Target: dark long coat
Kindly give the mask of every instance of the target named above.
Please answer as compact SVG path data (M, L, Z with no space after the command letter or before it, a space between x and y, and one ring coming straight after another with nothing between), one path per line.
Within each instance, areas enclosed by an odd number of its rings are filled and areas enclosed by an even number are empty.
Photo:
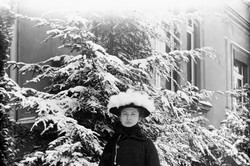
M104 149L102 157L100 161L99 166L160 166L158 155L157 151L152 141L142 134L139 126L137 125L136 125L132 127L125 127L120 124L119 123L116 127L115 133L113 137L109 140Z

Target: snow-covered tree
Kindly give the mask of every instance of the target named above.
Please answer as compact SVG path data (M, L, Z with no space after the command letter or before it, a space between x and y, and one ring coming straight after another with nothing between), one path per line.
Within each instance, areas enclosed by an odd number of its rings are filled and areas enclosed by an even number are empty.
M17 152L15 148L15 139L14 139L12 127L13 125L9 118L9 112L11 108L9 104L11 99L9 94L7 93L13 90L12 82L7 78L7 75L5 75L5 67L8 56L7 52L8 53L10 45L10 40L12 36L12 28L11 28L14 22L14 13L11 12L10 7L11 6L5 5L0 3L0 159L0 165L7 166L7 165L11 165L15 159Z
M238 165L249 165L249 160L244 153L239 152L228 138L222 135L216 130L210 131L202 126L205 119L199 111L199 101L209 99L215 92L200 90L196 87L191 86L187 81L185 85L180 85L176 92L158 88L152 83L154 69L158 69L160 76L169 79L173 69L182 79L182 72L178 64L188 62L188 56L194 59L202 56L201 52L209 52L208 48L204 48L188 51L176 51L165 53L154 50L151 44L152 39L171 44L166 33L174 33L170 31L171 27L178 27L181 20L186 20L184 16L167 15L167 17L161 17L155 13L142 13L133 11L128 13L121 12L113 13L104 13L94 12L65 14L65 18L59 19L53 19L22 17L37 22L37 26L47 26L51 29L47 31L48 37L44 42L53 39L58 39L62 43L59 48L68 48L69 52L59 56L52 56L48 60L31 64L20 62L9 62L9 65L17 67L22 74L32 71L38 74L28 82L36 83L45 78L49 79L51 83L47 88L47 92L42 92L29 88L21 88L17 96L19 100L15 103L29 111L36 111L37 115L33 128L41 124L43 128L40 134L52 133L56 137L46 145L39 149L26 155L17 165L97 165L105 142L113 133L113 124L116 118L107 111L107 104L110 96L130 88L141 91L146 91L155 102L156 110L141 125L145 133L154 140L159 153L162 165L171 165L175 166L183 164L190 165L228 165L226 158L237 160ZM60 62L60 67L48 66L48 62Z
M226 110L226 118L220 123L222 124L219 131L222 135L229 139L232 143L234 148L238 148L239 152L245 155L247 154L246 158L250 159L250 119L249 121L250 115L249 107L250 102L249 97L249 86L247 83L243 88L239 88L228 92L234 99L234 109L232 110ZM236 162L238 164L238 160L236 160L232 162Z

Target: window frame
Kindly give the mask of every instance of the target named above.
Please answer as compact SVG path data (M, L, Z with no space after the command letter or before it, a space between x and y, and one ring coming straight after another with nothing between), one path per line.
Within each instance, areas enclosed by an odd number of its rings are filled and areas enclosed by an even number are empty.
M250 78L249 79L250 71L249 73L250 52L249 52L239 45L233 42L232 41L231 48L231 54L233 62L232 63L232 88L235 89L242 89L245 84L248 83ZM241 102L245 101L244 100L243 94L241 98L239 98L240 103ZM239 87L238 82L242 82L239 84L241 84ZM243 93L243 92L244 91L240 92ZM236 102L236 100L233 101Z
M168 37L171 45L170 44L170 48L166 43L165 46L165 52L167 53L171 52L175 50L179 50L180 48L180 34L179 32L176 36L175 34L175 31L176 29L174 25L172 25L170 30L169 35ZM165 88L166 88L173 91L177 91L178 89L177 83L179 78L178 77L177 72L172 69L171 68L170 75L166 80L165 84Z
M199 25L195 25L198 24L195 20L191 19L188 19L186 23L187 28L186 32L187 42L187 50L194 50L195 48L199 48L199 35L198 37L199 29ZM202 71L199 71L200 67L200 60L196 58L197 59L192 59L191 55L190 57L189 55L189 60L187 64L187 80L192 84L190 85L196 86L200 86L200 80L201 82L200 73ZM188 35L190 35L190 39L189 41Z

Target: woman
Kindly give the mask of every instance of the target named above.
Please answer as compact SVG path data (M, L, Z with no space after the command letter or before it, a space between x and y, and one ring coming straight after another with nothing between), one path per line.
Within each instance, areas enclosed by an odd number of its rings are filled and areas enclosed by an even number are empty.
M108 106L108 110L112 113L118 116L119 121L115 127L115 132L113 136L107 143L104 149L103 154L100 161L99 166L160 166L158 155L157 151L152 141L143 134L142 133L138 123L141 119L146 117L150 115L150 111L154 110L154 106L153 101L149 100L148 95L137 92L127 91L126 93L122 92L117 95L111 96Z

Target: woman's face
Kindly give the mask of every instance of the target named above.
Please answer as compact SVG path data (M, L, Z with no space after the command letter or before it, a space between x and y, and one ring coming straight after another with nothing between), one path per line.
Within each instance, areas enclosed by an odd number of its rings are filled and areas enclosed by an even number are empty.
M121 112L121 113L119 117L121 124L126 127L131 127L135 125L139 122L140 118L139 111L137 108L131 107L128 107L124 108Z

